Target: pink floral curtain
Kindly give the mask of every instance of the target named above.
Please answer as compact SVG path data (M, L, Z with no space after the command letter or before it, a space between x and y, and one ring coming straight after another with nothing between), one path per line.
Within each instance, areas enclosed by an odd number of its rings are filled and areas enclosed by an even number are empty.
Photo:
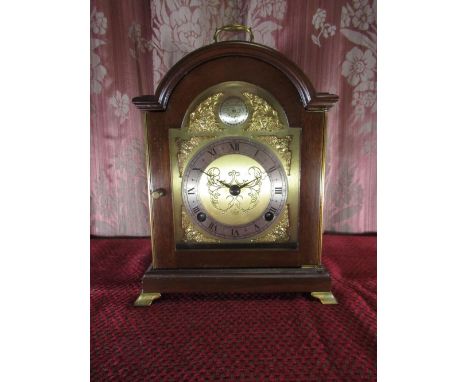
M272 0L152 0L91 0L91 233L97 235L149 235L142 121L140 113L131 103L132 97L153 92L169 68L188 53L211 42L215 27L230 23L241 23L252 27L256 42L275 48L293 60L308 75L316 89L338 94L341 100L329 113L326 191L326 202L324 216L326 231L363 232L376 231L376 0L298 1Z

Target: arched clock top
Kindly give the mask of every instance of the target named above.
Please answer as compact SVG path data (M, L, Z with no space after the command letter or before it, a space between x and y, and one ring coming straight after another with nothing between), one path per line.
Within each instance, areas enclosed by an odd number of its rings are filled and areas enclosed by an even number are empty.
M172 93L180 81L192 71L199 66L214 60L229 57L245 57L261 61L273 66L285 75L297 91L300 100L306 111L325 111L332 107L338 100L338 96L328 93L320 93L316 92L309 80L302 70L295 64L282 54L275 50L266 46L250 42L232 41L226 41L209 45L196 50L187 55L171 68L160 83L154 95L146 95L133 98L132 101L139 109L147 111L165 111Z

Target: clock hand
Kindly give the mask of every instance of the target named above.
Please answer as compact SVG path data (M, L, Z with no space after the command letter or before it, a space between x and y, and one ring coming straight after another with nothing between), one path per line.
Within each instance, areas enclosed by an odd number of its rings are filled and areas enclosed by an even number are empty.
M205 174L209 177L213 179L217 182L228 188L229 188L231 187L232 186L218 179L215 179L214 176L215 175L209 174L203 170L199 169L199 171L203 172Z
M257 177L254 179L239 186L240 190L241 189L245 187L249 184L253 182L257 181L262 178L260 177L262 176L258 177Z
M229 188L232 186L218 179L216 179L214 180L226 187Z

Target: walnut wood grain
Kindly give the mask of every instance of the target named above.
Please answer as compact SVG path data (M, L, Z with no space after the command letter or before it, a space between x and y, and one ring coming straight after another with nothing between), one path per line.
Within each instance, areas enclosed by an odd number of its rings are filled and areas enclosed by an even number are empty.
M144 293L153 293L182 292L186 293L203 292L261 292L265 293L284 292L311 292L330 291L331 286L329 272L324 268L318 270L314 269L288 268L280 268L226 269L184 269L180 270L174 269L163 270L150 268L145 274L142 284Z

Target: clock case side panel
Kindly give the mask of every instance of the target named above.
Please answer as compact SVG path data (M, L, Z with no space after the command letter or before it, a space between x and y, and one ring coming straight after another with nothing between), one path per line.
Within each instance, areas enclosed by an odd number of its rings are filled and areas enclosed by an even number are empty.
M163 144L169 140L168 134L169 130L159 127L165 125L165 113L146 112L146 119L147 159L148 184L148 188L150 196L149 210L150 218L150 228L152 248L152 264L153 268L172 268L176 267L173 251L168 250L173 247L174 239L173 231L170 227L174 224L173 219L171 179L171 170L168 144ZM156 199L152 197L153 193L157 190L163 190L163 194Z
M325 175L326 143L326 122L325 111L320 112L304 112L304 124L302 145L301 152L301 163L306 163L301 168L300 197L300 218L299 233L300 246L306 249L304 255L302 265L321 265L323 225L323 194Z
M151 202L152 212L153 264L155 268L276 267L295 267L320 263L321 223L320 225L322 155L324 131L322 112L316 113L307 110L326 110L326 102L333 102L331 94L322 105L310 106L319 99L316 95L306 102L289 75L267 60L244 54L236 55L234 49L231 54L216 56L195 66L186 62L182 65L191 66L190 72L186 72L172 89L164 107L150 109L148 101L143 107L144 96L133 101L142 109L151 110L147 114L149 169L150 191L160 188L166 189L165 196ZM225 250L176 250L172 226L173 220L171 189L171 171L169 149L169 129L181 128L183 117L193 98L209 87L225 81L244 81L263 88L272 94L283 107L292 127L302 127L300 206L301 206L299 248L292 250L235 251ZM264 53L265 48L256 48Z

